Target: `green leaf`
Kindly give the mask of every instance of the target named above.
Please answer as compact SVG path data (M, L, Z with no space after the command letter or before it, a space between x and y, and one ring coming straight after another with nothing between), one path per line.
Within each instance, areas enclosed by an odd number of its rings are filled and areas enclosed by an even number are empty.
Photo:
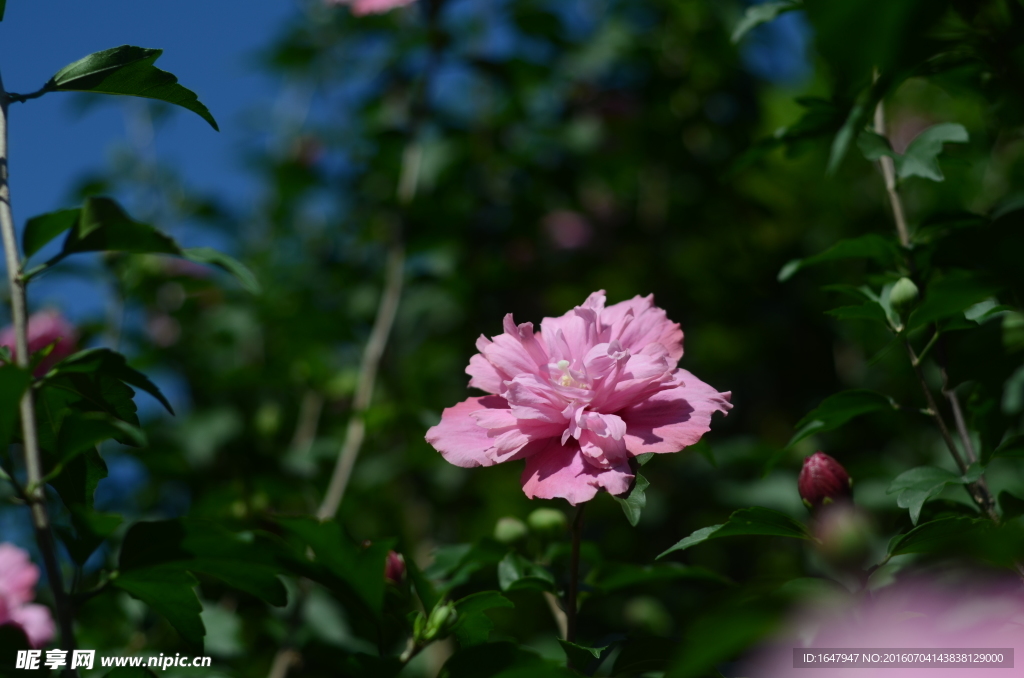
M182 251L173 239L151 226L133 220L116 201L105 197L91 197L86 199L80 212L63 245L62 256L80 252L111 251L140 254L149 253L160 253L180 255Z
M70 518L70 525L55 525L55 529L66 547L70 556L75 563L82 566L102 543L119 527L123 520L121 515L91 511L79 506L69 508Z
M858 148L859 148L867 161L877 161L883 157L890 157L894 158L898 155L892 149L888 140L884 137L872 131L866 130L861 132L857 139Z
M58 493L64 504L70 509L78 507L88 510L93 508L95 490L99 482L108 476L106 464L95 448L90 448L70 461L64 464L62 472L48 482Z
M147 444L146 437L142 430L103 413L92 412L88 413L73 413L63 420L58 438L57 451L60 461L65 462L106 440L116 438L129 438L136 446L141 447Z
M235 534L214 523L205 521L179 519L151 522L136 522L125 536L120 555L120 569L124 571L172 567L217 578L229 586L257 597L271 605L282 606L287 602L287 593L277 576L281 569L271 549L250 534Z
M841 392L828 397L816 408L799 421L796 426L797 432L789 442L787 449L810 435L836 429L857 417L873 412L890 410L896 407L889 397L871 390L855 389Z
M731 585L732 581L717 572L701 567L685 566L675 563L659 563L645 566L623 563L603 563L587 578L587 584L604 593L608 593L638 586L658 584L670 581L689 580L703 584L712 583Z
M799 271L809 266L845 259L869 259L887 267L892 265L899 257L899 249L895 242L890 238L875 234L866 234L858 237L840 241L822 253L803 259L798 259L788 262L780 271L777 277L780 282L786 281Z
M157 387L143 374L128 366L125 356L106 348L86 349L69 357L56 365L54 369L55 376L83 374L111 377L147 392L155 398L173 415L173 410L169 403Z
M642 510L646 505L646 500L645 491L649 485L649 481L639 473L636 473L634 486L630 492L626 497L615 496L614 499L620 504L627 519L631 525L635 527L638 523L641 515Z
M616 657L612 672L612 676L636 676L656 672L664 672L674 655L679 643L678 640L672 639L648 637L650 638L631 638L623 644L620 654Z
M418 567L411 551L407 549L402 552L404 558L408 575L413 586L423 605L424 609L431 610L437 605L441 597L432 583Z
M970 476L960 476L944 469L928 466L924 466L911 469L897 476L890 485L887 491L888 494L900 492L897 498L898 507L909 509L912 523L917 524L924 503L937 496L950 484L965 484L973 481Z
M551 592L555 590L554 576L547 569L528 560L515 552L510 552L502 561L498 563L497 570L499 585L503 592L521 590L538 590Z
M731 37L732 43L737 43L750 31L757 26L772 21L783 13L801 8L799 2L783 1L781 2L768 2L752 5L747 8L743 17L734 29Z
M194 648L202 648L205 629L200 615L202 608L193 588L199 583L190 572L172 565L121 571L111 584L128 593L133 597L144 602L157 613L161 615L175 628L186 643Z
M896 157L895 163L897 174L901 179L916 176L940 182L945 178L938 163L938 155L942 152L944 143L966 143L969 139L968 131L961 125L953 123L943 123L927 128L911 141L904 154Z
M2 365L0 369L0 450L6 450L11 440L18 417L21 398L31 382L31 374L27 371L13 365Z
M558 640L566 656L568 666L587 675L592 675L597 669L604 658L609 654L614 646L608 645L597 647L589 647L560 639Z
M704 678L710 675L716 665L732 658L744 649L751 646L770 632L775 626L780 615L776 609L754 601L744 601L743 603L716 607L708 614L695 618L684 636L684 641L676 644L675 656L671 666L664 674L665 678Z
M978 279L973 274L963 271L952 271L941 279L928 285L924 299L920 306L912 312L908 320L908 330L913 330L945 318L960 314L974 305L991 297L998 291L997 287Z
M983 451L981 463L986 466L991 460L998 457L1017 458L1024 457L1024 435L1014 435L1009 437L1000 444L986 456Z
M51 79L52 88L58 91L83 91L108 94L135 96L160 100L183 107L196 113L209 123L215 130L219 130L216 122L205 105L200 102L195 93L180 85L174 75L156 68L153 64L164 51L124 45L91 54L61 69Z
M778 511L761 507L752 507L735 511L726 523L700 529L680 541L659 555L656 559L660 559L672 552L684 550L707 540L730 536L752 535L779 536L803 539L811 538L806 526Z
M879 303L873 302L868 302L859 305L839 307L825 312L826 313L841 320L867 320L881 323L882 324L888 326L889 321L884 309Z
M202 247L200 248L190 248L182 250L182 256L187 259L198 263L216 266L226 271L235 277L245 290L255 295L261 294L261 286L255 275L242 263L230 256L211 248Z
M889 557L912 553L921 553L933 551L948 546L967 533L973 530L978 524L986 521L960 516L952 516L924 523L901 535L891 541L889 547Z
M571 678L577 675L564 668L558 667L544 659L536 653L509 642L481 644L462 649L450 657L440 671L438 678L531 678Z
M0 21L3 21L6 5L6 0L0 0Z
M458 616L455 625L451 628L463 648L488 642L494 624L484 612L496 608L513 608L514 604L509 600L496 591L482 591L456 601L454 605Z
M388 541L378 541L365 548L356 544L344 534L340 525L334 520L321 522L311 518L291 518L278 520L281 525L304 541L315 553L317 562L350 586L355 594L374 616L378 617L382 614L385 586L385 560L392 543Z
M61 210L41 215L29 219L26 224L22 239L22 244L25 257L29 258L35 254L51 241L74 226L80 216L81 210L76 208Z

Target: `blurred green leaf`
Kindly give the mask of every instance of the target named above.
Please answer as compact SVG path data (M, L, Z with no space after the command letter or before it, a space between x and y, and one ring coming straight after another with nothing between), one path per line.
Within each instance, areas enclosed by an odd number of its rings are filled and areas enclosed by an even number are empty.
M452 628L452 632L456 635L461 647L468 647L488 642L494 624L485 613L488 610L501 607L506 608L514 607L513 603L496 591L483 591L465 597L455 602L454 606L458 616L455 624Z
M200 615L202 607L194 591L199 582L189 572L174 565L165 565L136 569L122 570L113 581L113 585L145 603L162 616L176 629L184 642L191 647L201 650L205 631Z
M146 446L146 439L142 430L106 414L98 412L81 413L72 411L62 419L56 445L56 462L43 478L44 482L52 482L81 454L95 449L98 444L109 439L127 440L129 444L140 447Z
M981 461L982 465L986 465L993 459L999 457L1024 457L1024 435L1015 435L1009 437L992 450L986 456L985 451L982 452Z
M752 507L734 511L726 523L700 529L680 541L659 555L656 559L660 559L672 552L680 551L713 538L748 535L779 536L803 539L810 539L811 537L805 525L778 511L761 507Z
M783 13L801 8L800 2L783 1L781 2L766 2L749 6L746 10L743 17L734 29L731 37L732 43L737 43L750 31L759 25L772 21Z
M679 580L691 580L695 582L714 583L725 585L732 584L731 580L719 573L702 567L685 566L674 563L660 563L649 565L639 565L624 563L603 563L588 576L587 581L589 585L602 592L607 593L633 587Z
M883 157L892 157L894 158L898 156L892 149L888 140L884 137L872 131L863 130L857 138L858 149L859 148L867 161L877 161Z
M778 281L783 282L789 279L799 271L809 266L845 259L867 259L872 260L886 267L892 266L899 258L899 248L891 238L873 234L865 235L840 241L822 253L802 259L796 259L789 262L781 269L778 275Z
M977 480L977 471L967 476L961 476L941 468L929 466L924 466L911 469L901 474L894 479L887 490L888 494L900 492L897 498L898 507L909 509L912 523L917 524L924 503L937 496L950 484L966 484Z
M796 424L797 432L787 444L787 449L812 434L833 430L842 426L853 419L868 413L891 410L896 407L889 397L871 390L857 389L840 392L828 397L816 408L806 415Z
M636 676L665 670L673 657L679 644L677 639L650 638L631 638L622 645L622 650L616 658L612 672L612 676Z
M226 271L236 278L245 290L253 294L260 294L262 290L258 280L251 270L236 259L214 249L206 247L190 248L182 250L182 256L187 259L198 263L216 266Z
M95 348L82 351L70 356L55 366L54 376L86 374L95 377L111 377L146 391L160 402L169 413L174 414L170 404L156 386L143 374L128 366L125 356L105 348Z
M620 504L626 517L630 524L635 527L639 522L642 510L646 505L646 500L645 491L650 484L645 477L636 472L634 486L626 497L615 496L614 499Z
M586 675L592 675L598 668L602 660L615 648L611 644L599 647L590 647L560 639L559 643L566 656L568 666Z
M877 322L887 326L889 321L885 311L880 304L873 302L867 302L861 305L840 307L826 311L827 314L842 320L867 320Z
M719 608L693 619L682 643L677 644L674 660L665 674L665 678L704 678L717 664L730 659L771 632L780 616L778 610L761 602L750 601L744 604L735 604Z
M998 501L1000 507L1003 513L1003 520L1010 520L1024 515L1024 499L1018 497L1005 490L999 494Z
M157 68L153 65L164 50L124 45L91 54L61 69L49 81L55 91L84 91L98 93L133 96L160 100L183 107L196 113L209 123L215 130L219 129L216 122L205 105L200 102L195 93L178 84L177 78L172 74Z
M105 197L91 197L86 199L63 245L62 256L80 252L111 251L140 254L149 253L181 254L181 249L170 237L149 225L133 220L116 201Z
M923 301L919 307L912 312L907 322L908 330L913 330L945 318L961 313L972 306L993 296L998 290L994 285L978 279L975 275L965 271L952 271L937 281L928 285Z
M61 473L47 482L57 491L64 504L70 509L80 507L86 510L91 510L93 506L95 490L100 481L108 476L106 463L95 448L89 448L65 464Z
M901 179L916 176L940 182L945 180L938 162L938 155L942 152L944 143L966 143L969 139L968 131L961 125L953 123L944 123L929 127L913 139L902 156L897 156L895 163L897 173Z
M31 382L31 374L27 371L13 365L2 365L0 369L0 450L6 450L14 432L14 428L18 419L18 415L21 398Z
M73 561L80 566L84 565L95 550L119 527L123 520L120 515L92 511L80 506L69 507L70 525L56 525L55 529L60 537Z
M503 592L521 590L538 590L551 592L555 590L555 583L553 575L547 569L528 560L515 552L511 552L497 565L497 574L500 587Z
M82 212L79 208L55 211L31 218L27 222L21 239L25 257L30 258L52 240L74 226Z
M441 597L434 586L431 582L420 569L416 563L412 553L407 549L402 552L407 572L411 582L425 609L429 610L435 608Z
M450 657L440 671L438 678L570 678L575 674L544 659L538 654L509 642L480 644L460 650Z

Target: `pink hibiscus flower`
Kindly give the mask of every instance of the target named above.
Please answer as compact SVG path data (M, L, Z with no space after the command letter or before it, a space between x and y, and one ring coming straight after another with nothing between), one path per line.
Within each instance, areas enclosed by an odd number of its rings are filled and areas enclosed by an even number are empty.
M327 0L328 4L335 5L348 5L353 15L358 16L385 13L397 8L411 4L416 0Z
M34 598L34 588L39 578L39 570L31 561L25 551L9 543L1 543L0 548L0 625L15 624L24 631L31 645L36 648L41 647L53 638L55 630L53 620L47 607L29 602Z
M67 321L59 311L49 309L33 314L28 320L28 345L30 353L35 353L57 342L50 354L37 365L34 376L41 376L47 373L53 365L77 350L78 334L76 328ZM13 326L6 326L0 333L0 346L7 346L14 356L16 352L16 340Z
M529 498L564 498L574 505L592 499L601 488L616 496L630 491L635 476L630 460L641 453L674 453L697 442L709 430L712 413L731 410L730 393L719 392L676 365L683 354L682 330L653 304L653 296L637 297L606 308L604 291L592 293L585 303L559 318L545 318L536 334L531 323L515 325L511 313L504 318L504 333L489 340L481 335L466 371L472 378L468 384L493 395L471 398L443 412L441 422L428 431L425 439L451 463L463 467L486 466L522 458L527 462L521 485Z

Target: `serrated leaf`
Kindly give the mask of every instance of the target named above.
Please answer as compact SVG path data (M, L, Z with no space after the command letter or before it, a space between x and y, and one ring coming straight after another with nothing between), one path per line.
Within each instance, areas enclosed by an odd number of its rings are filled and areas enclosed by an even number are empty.
M95 449L98 444L109 439L128 440L130 444L141 447L147 443L143 430L103 413L93 412L82 413L72 411L62 419L57 437L56 452L56 463L47 473L43 481L52 483L79 455Z
M31 373L14 365L0 366L0 450L6 450L13 435L18 416L20 402L23 395L31 382Z
M174 627L185 642L195 648L202 648L205 629L200 615L202 608L193 588L199 583L188 571L175 566L155 566L125 571L121 571L111 584L128 593L133 597L145 603L157 613L164 617Z
M759 25L772 21L783 13L801 8L799 2L766 2L749 6L743 16L734 29L731 37L732 43L738 43L746 34Z
M914 526L918 522L923 505L931 499L937 496L950 484L958 484L962 485L976 481L981 467L972 467L967 475L961 476L941 468L929 466L924 466L911 469L897 476L890 485L887 491L888 495L899 491L896 504L901 508L909 509L911 519Z
M258 280L251 270L239 261L230 256L211 248L204 247L200 248L190 248L182 250L182 256L187 259L198 263L216 266L226 271L236 278L245 290L255 295L260 294L262 290Z
M784 282L801 270L809 266L845 259L867 259L875 261L884 266L891 266L899 257L899 249L895 242L890 238L875 234L866 234L858 237L840 241L822 253L805 258L790 261L781 269L777 277L780 282Z
M778 511L761 507L752 507L735 511L726 523L707 527L696 531L660 554L656 559L660 559L670 553L686 549L710 539L731 536L756 535L767 536L779 536L803 539L811 538L806 526Z
M639 473L636 473L634 486L630 492L626 497L615 496L614 499L620 504L627 519L631 525L635 527L639 522L642 510L646 505L646 500L645 491L649 486L649 481Z
M105 197L91 197L86 199L63 245L62 255L83 252L112 251L139 254L156 253L180 255L182 251L172 238L149 225L133 220L116 201Z
M545 568L534 563L514 552L510 552L503 560L498 563L497 570L499 585L503 592L521 590L536 590L552 592L556 589L553 575Z
M457 614L457 621L451 629L463 648L488 642L494 624L484 612L496 608L513 608L514 604L509 600L496 591L482 591L463 598L454 603Z
M147 392L155 398L173 415L173 409L155 384L140 372L128 366L126 357L107 348L85 349L66 358L55 366L53 372L54 376L82 374L92 374L111 377Z
M197 113L215 129L219 130L217 123L205 105L201 103L195 93L179 84L175 75L155 67L154 63L164 50L124 45L91 54L61 69L51 79L53 89L60 91L81 91L156 99L180 106Z
M896 156L895 165L898 176L902 179L912 176L916 176L940 182L945 180L938 162L938 155L942 152L944 143L966 143L969 139L968 131L961 125L953 123L944 123L928 127L913 139L902 156Z
M787 449L810 435L836 429L855 418L869 413L894 409L893 403L887 396L870 390L858 389L841 392L830 396L797 423L797 432L789 442Z
M33 217L27 221L22 238L22 244L25 257L29 258L35 254L51 241L74 226L80 215L81 210L77 208L56 211Z

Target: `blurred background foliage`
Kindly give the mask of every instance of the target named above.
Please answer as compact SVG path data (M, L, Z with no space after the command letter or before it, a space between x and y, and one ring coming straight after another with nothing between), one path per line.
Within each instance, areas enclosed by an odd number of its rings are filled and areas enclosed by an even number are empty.
M840 461L855 480L855 499L875 520L878 554L911 520L886 491L895 475L923 463L954 469L931 421L907 358L878 325L839 320L823 313L840 302L825 283L882 284L895 278L867 261L841 260L777 280L787 261L817 254L844 238L873 233L893 240L892 217L880 172L853 147L837 164L833 140L857 105L871 113L872 70L897 79L886 100L891 145L899 153L928 125L954 121L969 130L969 142L945 147L942 184L912 177L901 184L912 227L954 226L972 215L1011 214L1020 203L1024 9L1016 0L907 1L813 0L731 40L747 8L742 2L696 0L426 0L386 15L363 17L308 0L259 55L259 66L280 82L280 96L250 118L249 142L239 153L262 187L246 210L230 209L137 143L70 189L75 196L116 195L135 216L180 237L202 232L250 266L263 288L254 296L220 273L155 256L104 255L101 265L68 272L108 283L110 313L82 326L88 344L117 346L173 396L177 417L139 401L151 444L140 452L107 442L101 450L111 474L98 485L96 506L137 520L189 516L240 530L267 527L267 516L315 513L345 435L362 353L378 310L388 249L400 239L406 248L405 286L366 420L366 438L338 519L355 542L396 537L409 558L428 568L438 549L466 543L491 544L498 558L465 575L455 597L498 587L494 565L506 548L488 541L500 517L525 518L538 505L569 512L564 502L529 501L520 490L518 463L469 470L448 465L422 438L443 409L467 397L465 368L479 334L496 335L505 312L524 322L561 314L601 288L612 302L649 293L685 331L683 366L732 396L735 407L698 446L647 464L647 505L635 529L612 498L601 494L587 512L584 556L585 596L579 636L596 647L618 637L665 639L707 645L709 629L730 628L707 652L727 676L727 660L765 629L775 605L761 595L792 579L829 574L830 566L804 542L768 537L716 540L671 557L708 570L707 576L600 587L613 562L643 565L697 528L720 523L737 507L762 506L807 520L795 483L803 457L820 448ZM338 675L339 651L374 651L343 606L315 586L282 610L204 578L200 590L215 675L262 675L299 619L300 676ZM1024 391L1020 327L1002 316L975 331L951 336L946 351L976 420L998 415L1006 431L1020 426ZM79 646L180 651L180 640L165 621L122 593L98 596L81 609ZM936 256L956 267L988 272L1001 286L998 302L1021 309L1020 225L1008 222L997 237L968 230ZM828 395L854 387L878 390L905 406L787 446L797 422ZM558 658L555 624L539 592L509 591L515 607L491 612L496 631ZM992 492L1024 493L1020 458L993 460L988 476ZM396 192L411 137L417 142L419 183L416 199L403 208ZM954 485L925 507L922 520L972 508L966 491ZM449 641L424 651L403 675L434 675L455 646ZM6 535L29 535L21 508L0 511ZM147 102L133 113L158 131L168 109ZM78 575L88 583L117 551L104 547Z

